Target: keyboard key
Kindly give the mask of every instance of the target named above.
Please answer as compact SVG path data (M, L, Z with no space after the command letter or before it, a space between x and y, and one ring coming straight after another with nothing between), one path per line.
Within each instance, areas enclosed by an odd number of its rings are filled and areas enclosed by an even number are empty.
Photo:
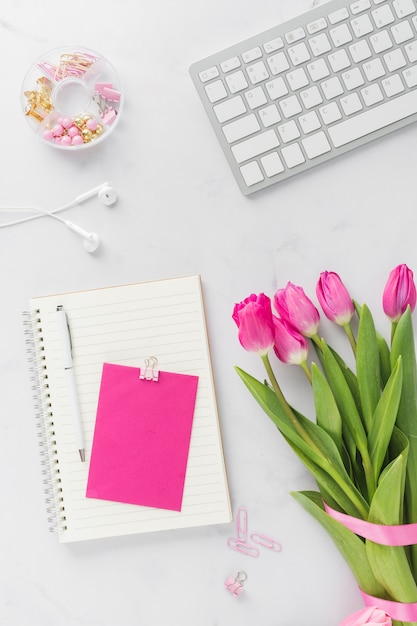
M269 78L269 75L263 60L252 65L247 68L248 75L251 82L254 85L265 80Z
M358 1L352 3L350 6L351 12L355 15L364 11L370 8L371 5L370 0L356 0Z
M316 112L312 111L302 116L298 119L303 134L308 134L320 128L321 124Z
M404 91L404 86L400 77L398 74L395 74L383 80L382 80L381 84L383 89L388 97L394 96Z
M416 12L416 9L414 5L413 0L394 0L393 5L396 14L399 19L401 19L411 14Z
M389 5L386 4L371 12L371 14L377 27L381 28L395 21L395 18L393 14Z
M322 118L323 122L327 125L339 120L342 118L342 114L336 102L332 102L320 108L319 107L319 112Z
M349 91L356 89L364 84L364 79L360 70L357 66L340 75L346 88Z
M309 84L309 80L303 68L300 68L294 71L287 74L286 76L289 86L292 91L296 91L308 85Z
M304 107L308 110L322 103L322 98L319 90L316 85L306 90L300 92L300 97Z
M367 106L371 106L383 100L383 95L378 83L373 83L361 90L361 94L366 105Z
M214 103L227 97L227 92L221 80L218 80L212 83L211 83L205 87L206 94L210 103Z
M344 23L330 31L330 36L335 46L338 47L342 46L352 41L352 36L348 27L346 23Z
M328 60L333 72L338 72L349 67L351 63L347 53L345 49L341 49L333 53L328 56Z
M240 167L240 171L244 179L247 186L249 187L264 180L264 177L260 168L257 162L253 161Z
M344 113L348 116L358 112L363 109L363 107L358 94L355 92L340 99L340 103Z
M362 67L364 72L367 80L371 82L385 75L385 70L381 60L382 59L376 58L366 63Z
M291 144L293 145L283 147L281 153L289 170L290 169L305 162L305 158L298 143Z
M242 142L231 147L231 150L237 163L242 163L259 155L278 147L279 143L278 137L273 129L271 129L261 134L249 139L245 140Z
M417 61L417 41L413 41L412 43L408 44L404 47L404 49L408 58L409 62L413 63Z
M285 123L278 126L278 132L283 143L287 143L296 139L300 137L300 132L295 121L291 119L291 121Z
M263 167L267 176L270 177L274 176L284 171L284 167L280 158L277 152L273 152L261 158L260 160Z
M311 22L307 25L307 29L309 33L310 34L314 34L318 32L327 28L327 22L325 18L321 17L316 20Z
M220 66L223 72L226 73L238 68L241 64L239 58L235 56L221 63Z
M319 59L307 65L307 70L310 76L311 80L315 82L327 77L331 74L325 60L323 59Z
M271 100L275 100L288 94L288 89L284 80L281 76L275 79L266 83L265 86Z
M222 129L228 143L232 143L239 140L244 138L260 130L260 125L254 113L244 117L223 126Z
M407 86L410 88L415 87L417 84L417 66L413 66L402 72L403 77Z
M313 54L316 57L321 56L321 55L331 51L332 47L326 33L321 33L321 34L309 40L308 41Z
M262 52L260 48L261 47L256 47L247 51L242 54L242 58L245 63L249 63L257 59L262 57Z
M288 49L288 54L293 65L297 66L307 61L311 58L306 45L304 42L301 43Z
M302 112L302 108L298 99L296 95L293 95L280 101L279 104L282 112L285 118L287 119Z
M247 88L248 84L245 75L242 70L237 71L232 74L226 75L225 80L232 95Z
M407 63L403 54L400 48L395 50L384 55L384 60L387 67L390 72L393 72L405 66Z
M263 44L264 51L268 54L272 53L284 47L284 42L282 38L281 37L277 37Z
M199 77L202 83L203 82L204 83L208 81L218 77L219 75L219 71L217 67L213 66L199 73Z
M417 109L417 89L402 95L393 100L390 100L330 127L328 131L334 146L339 147L347 144L353 141L390 125L398 121L402 120L415 113Z
M330 100L342 94L343 92L343 88L338 77L334 76L328 80L321 83L321 85L324 95L327 100Z
M260 110L259 111L259 117L264 127L269 127L281 121L281 117L275 104L273 104Z
M312 159L330 151L331 147L324 132L320 130L320 132L313 135L302 140L302 143L307 154L308 158Z
M258 86L253 89L246 92L245 95L246 100L249 107L252 110L261 106L262 106L268 102L267 98L263 89L261 86Z
M270 70L273 75L277 75L289 69L290 66L284 52L280 52L267 58L267 62Z
M241 96L236 96L229 100L223 102L214 106L213 110L220 124L228 121L246 112L246 108Z
M298 28L293 30L287 33L286 33L285 37L288 44L291 44L304 38L305 37L305 33L304 28L300 27Z
M342 21L348 18L349 16L348 10L345 7L341 9L333 12L328 15L329 22L333 25Z
M412 29L410 24L408 20L405 20L401 22L392 26L391 28L391 32L395 42L398 45L413 38L414 37Z
M353 31L356 37L359 38L364 36L372 32L373 32L374 28L368 15L364 14L359 16L350 22Z
M366 40L362 40L355 43L348 47L353 60L355 63L359 63L371 57L372 53L370 48Z
M393 45L387 30L384 30L370 37L370 41L375 53L379 54L380 53L391 48Z

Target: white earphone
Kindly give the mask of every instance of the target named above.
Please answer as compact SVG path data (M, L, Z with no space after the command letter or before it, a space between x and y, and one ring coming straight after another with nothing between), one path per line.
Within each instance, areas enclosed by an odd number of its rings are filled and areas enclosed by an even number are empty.
M97 233L86 231L72 222L59 217L56 213L63 211L80 204L86 200L97 195L102 203L106 206L113 206L117 200L117 194L114 188L106 182L78 196L73 200L66 204L51 211L47 211L36 207L0 207L0 210L10 211L11 210L31 210L36 212L36 214L11 222L0 224L0 228L4 228L19 224L46 216L53 218L61 222L74 232L83 238L84 248L91 253L96 251L100 244L100 239Z

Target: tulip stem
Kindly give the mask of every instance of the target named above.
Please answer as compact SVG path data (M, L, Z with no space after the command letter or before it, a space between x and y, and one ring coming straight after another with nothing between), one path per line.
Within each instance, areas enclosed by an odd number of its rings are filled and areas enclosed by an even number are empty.
M280 387L273 371L267 354L261 357L268 375L270 381L277 397L282 407L296 430L305 442L309 444L311 448L315 450L317 454L321 457L323 456L321 451L302 426L286 399Z
M353 352L356 357L356 341L349 323L343 325L343 327L346 333L353 351Z
M391 327L391 344L392 344L394 337L395 333L398 323L399 322L392 322Z
M312 383L312 375L310 369L309 369L306 361L305 361L301 363L300 366L306 375L306 376L309 381L311 385Z

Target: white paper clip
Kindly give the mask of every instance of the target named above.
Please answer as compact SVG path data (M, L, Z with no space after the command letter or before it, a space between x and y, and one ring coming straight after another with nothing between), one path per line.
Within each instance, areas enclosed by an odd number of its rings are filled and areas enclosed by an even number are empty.
M246 542L247 536L247 509L244 507L239 507L237 514L236 520L237 538L241 541Z
M250 533L250 539L255 543L261 546L276 552L280 552L282 549L282 544L277 541L271 537L267 535L261 533L255 532Z
M155 355L145 359L145 367L140 369L140 374L139 378L143 380L147 380L158 381L159 371L157 367L158 361Z
M229 548L236 551L249 556L256 557L259 555L259 549L254 546L247 544L246 542L234 537L230 537L227 541L227 544Z

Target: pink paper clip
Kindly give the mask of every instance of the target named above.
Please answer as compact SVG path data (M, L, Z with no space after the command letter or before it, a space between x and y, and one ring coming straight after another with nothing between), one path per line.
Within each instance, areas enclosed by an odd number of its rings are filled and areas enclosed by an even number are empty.
M237 534L237 538L241 541L246 542L247 536L247 509L244 507L239 507L237 514L236 522Z
M261 546L276 552L280 552L282 549L282 544L277 541L271 537L267 535L261 533L255 532L250 533L250 539L255 543Z
M254 546L247 544L246 542L234 537L230 537L227 541L227 544L229 548L236 551L249 556L256 557L259 555L259 549Z

